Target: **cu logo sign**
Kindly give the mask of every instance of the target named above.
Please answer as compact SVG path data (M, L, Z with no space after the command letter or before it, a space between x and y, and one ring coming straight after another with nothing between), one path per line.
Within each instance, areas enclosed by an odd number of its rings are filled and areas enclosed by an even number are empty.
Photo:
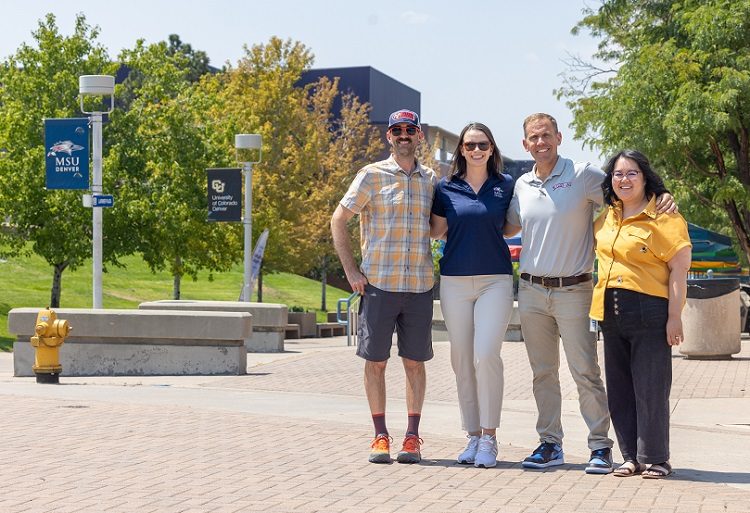
M214 191L220 194L224 192L225 187L225 183L223 181L219 180L214 180L211 182L211 186Z

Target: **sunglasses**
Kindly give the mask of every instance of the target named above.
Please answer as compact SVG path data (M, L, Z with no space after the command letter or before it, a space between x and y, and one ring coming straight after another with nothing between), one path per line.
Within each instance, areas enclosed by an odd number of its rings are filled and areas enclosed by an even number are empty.
M400 136L404 130L408 135L414 135L418 132L418 128L413 126L409 126L405 128L401 127L393 127L390 129L391 133L395 136Z
M466 151L474 151L478 147L482 151L486 151L490 148L491 144L490 142L463 142L463 146Z

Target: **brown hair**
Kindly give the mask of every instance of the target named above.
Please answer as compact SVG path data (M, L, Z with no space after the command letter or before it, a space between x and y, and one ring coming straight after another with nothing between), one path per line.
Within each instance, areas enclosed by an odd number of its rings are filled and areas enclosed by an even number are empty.
M526 129L528 124L535 121L542 120L547 120L551 122L556 133L560 132L559 131L558 126L556 119L552 116L548 114L544 113L534 113L525 118L523 123L524 137L526 134Z
M451 165L451 176L463 179L466 174L466 160L461 151L465 134L470 130L475 130L483 132L489 140L493 151L487 162L487 169L489 176L501 178L503 167L502 157L491 131L486 125L478 122L472 122L465 126L459 136L458 144L453 154L453 159Z

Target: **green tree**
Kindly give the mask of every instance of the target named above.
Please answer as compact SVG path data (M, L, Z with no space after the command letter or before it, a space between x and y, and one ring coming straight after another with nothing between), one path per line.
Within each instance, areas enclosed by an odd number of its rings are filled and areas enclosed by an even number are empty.
M225 145L226 155L234 154L231 145L235 133L260 133L263 138L263 160L253 168L253 241L267 227L270 233L262 268L267 271L286 271L301 274L313 274L323 279L334 261L329 226L330 215L358 169L374 158L382 147L376 130L368 125L368 107L352 96L345 96L340 114L335 118L332 112L334 100L340 95L337 82L324 79L304 87L297 86L302 73L312 65L313 57L308 48L298 42L271 37L268 43L245 48L245 56L223 73L202 82L201 87L214 91L217 101L211 115L222 127L215 132L217 145Z
M19 254L31 250L44 258L53 267L50 306L60 306L62 275L65 270L78 268L91 254L91 210L82 206L80 191L45 190L45 153L43 131L43 119L81 116L78 104L78 76L89 74L113 73L115 68L103 47L97 42L98 28L89 26L83 15L77 15L73 35L67 36L60 34L55 17L49 13L33 33L34 44L22 44L13 55L0 64L0 148L6 149L0 156L0 218L7 220L10 228L0 233L0 251L4 254ZM117 252L128 244L110 243L123 235L106 229L103 260L111 262L117 259Z
M193 49L190 44L182 42L181 38L176 34L170 34L168 37L168 55L180 54L186 58L187 72L186 79L192 83L199 81L202 76L211 72L211 68L209 65L209 59L205 51Z
M177 59L170 59L170 62L179 62L181 67L180 76L181 81L186 80L190 83L196 83L205 75L210 73L209 58L204 51L193 49L191 45L183 42L177 34L171 34L166 42L157 45L165 55L169 57L178 56ZM153 77L146 77L145 70L138 66L131 68L127 61L121 61L121 71L125 71L125 77L122 84L118 89L115 100L118 108L127 111L143 87L146 80L153 82ZM128 53L126 50L121 57L126 60ZM143 41L136 44L143 47Z
M595 58L601 65L575 58L558 95L567 98L573 111L576 136L609 153L628 146L639 149L648 155L681 200L681 209L686 216L723 233L733 231L746 258L750 256L750 107L750 0L605 0L598 9L585 9L585 16L573 32L586 29L601 40Z
M129 228L138 251L153 271L168 269L173 277L173 298L179 299L181 278L186 275L196 279L199 270L226 271L240 258L239 230L236 226L207 222L206 169L226 161L222 148L212 145L209 134L214 130L204 113L211 108L212 96L203 94L204 90L193 86L188 56L163 42L147 46L140 40L133 50L124 50L119 59L138 78L132 82L127 81L120 87L129 91L131 98L127 110L117 109L112 115L113 132L109 163L119 180L111 185L118 195L118 203L123 213L118 220L123 230Z
M268 43L245 48L245 55L235 67L229 66L226 72L206 79L201 84L202 91L216 99L208 113L215 128L211 136L216 145L224 148L225 159L234 164L234 135L240 133L257 133L263 137L262 161L253 168L253 185L252 224L254 242L265 228L269 228L269 237L264 256L263 268L267 271L281 271L298 272L296 259L290 252L295 244L293 233L298 225L304 222L304 206L306 197L300 184L305 182L307 169L302 156L305 143L305 121L308 100L305 89L295 86L303 70L309 67L314 57L302 43L272 38Z
M359 169L375 160L382 150L379 131L369 124L369 105L361 103L357 97L351 94L343 94L342 106L338 117L334 119L332 111L333 102L339 94L337 80L330 82L324 77L313 87L314 93L310 97L311 106L308 119L307 180L302 184L307 195L305 223L298 226L294 235L297 244L295 249L298 261L306 274L311 274L321 280L321 310L327 310L326 286L328 273L341 267L334 249L330 226L330 217ZM351 228L353 233L359 233L358 227L353 222Z

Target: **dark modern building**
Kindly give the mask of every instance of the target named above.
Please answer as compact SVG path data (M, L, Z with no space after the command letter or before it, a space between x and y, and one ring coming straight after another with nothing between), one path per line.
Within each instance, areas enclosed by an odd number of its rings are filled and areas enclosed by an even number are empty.
M389 152L385 137L389 115L396 110L406 108L413 110L419 114L423 130L429 147L438 147L436 159L439 163L441 175L447 174L452 157L452 153L458 142L458 135L444 128L430 124L423 119L421 113L421 93L370 66L359 67L324 68L307 70L302 75L298 85L305 85L316 82L320 77L339 78L339 91L346 93L354 93L361 101L371 104L370 123L380 129L385 147L382 157L387 158ZM505 158L505 172L511 174L515 179L532 168L533 161L522 160L516 161ZM333 111L337 116L341 108L341 100L339 96L334 103Z
M308 70L302 74L299 84L304 85L316 82L320 77L327 77L333 81L334 77L339 79L339 90L344 93L350 92L358 96L361 101L369 103L371 107L370 118L370 123L377 125L387 125L389 113L401 108L409 108L421 116L421 96L420 92L369 66L358 67L326 68ZM341 107L341 100L339 96L334 105L334 113L338 114Z
M459 140L456 134L437 126L426 123L421 114L421 93L416 90L369 66L356 67L330 68L312 69L303 73L299 85L305 85L316 82L320 78L339 79L339 91L346 93L353 93L363 102L369 103L371 107L369 122L378 127L382 135L385 147L382 158L387 158L389 152L385 137L389 114L404 107L414 111L419 115L428 146L433 147L437 141L438 151L436 157L441 167L440 172L446 174L450 163L451 153ZM338 97L332 109L337 115L341 107L341 101Z

